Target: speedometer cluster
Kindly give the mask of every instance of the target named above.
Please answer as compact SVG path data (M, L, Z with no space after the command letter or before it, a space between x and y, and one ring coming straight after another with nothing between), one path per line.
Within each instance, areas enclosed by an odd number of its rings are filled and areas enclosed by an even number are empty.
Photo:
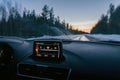
M0 64L3 63L1 64L5 63L5 64L10 62L12 57L12 48L8 45L4 43L0 43Z
M4 50L1 46L0 49L0 57L1 59L4 54Z

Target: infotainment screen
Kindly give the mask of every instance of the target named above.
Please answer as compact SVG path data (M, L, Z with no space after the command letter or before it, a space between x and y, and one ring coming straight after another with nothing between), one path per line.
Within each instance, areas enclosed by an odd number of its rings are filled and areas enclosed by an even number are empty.
M59 59L61 57L62 53L62 43L59 41L35 41L34 44L34 50L33 51L34 55L40 58L46 58Z

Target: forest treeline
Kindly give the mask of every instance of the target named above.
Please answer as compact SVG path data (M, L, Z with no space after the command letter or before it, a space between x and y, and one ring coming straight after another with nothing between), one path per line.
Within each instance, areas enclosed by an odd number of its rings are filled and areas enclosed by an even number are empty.
M52 7L51 9L48 5L44 5L43 9L42 7L42 12L40 14L36 14L35 10L29 10L25 8L24 9L21 13L20 11L22 10L19 9L17 4L14 5L9 1L5 3L1 3L0 6L0 36L11 36L28 37L34 37L46 35L51 35L55 36L58 35L67 34L71 34L71 33L73 34L84 33L77 30L73 30L71 25L70 24L65 22L65 20L61 21L59 16L55 17L54 11ZM55 31L56 30L58 31ZM60 33L61 31L61 34Z
M91 31L92 34L120 34L120 4L119 6L115 8L116 7L112 4L110 4L109 11L108 9L106 16L104 13L101 17L101 18L95 26Z

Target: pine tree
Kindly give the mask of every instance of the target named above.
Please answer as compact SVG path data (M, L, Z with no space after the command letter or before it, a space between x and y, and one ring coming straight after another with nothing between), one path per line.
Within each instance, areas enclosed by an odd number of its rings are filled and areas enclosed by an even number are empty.
M52 7L49 12L49 25L52 26L54 25L54 11Z
M41 12L42 16L44 22L42 23L46 23L48 19L49 12L49 8L46 4L42 9L42 14Z
M60 21L60 17L58 15L56 19L55 17L55 26L59 28L60 28L61 24Z
M2 5L0 7L0 13L2 18L1 21L0 31L1 35L5 35L7 33L6 29L7 31L6 26L6 16L7 18L6 14L7 16L6 7Z
M120 34L120 6L118 6L112 14L112 16L110 18L111 21L110 22L111 33L116 34Z
M108 16L106 16L102 15L101 18L101 19L92 30L91 33L96 33L107 34L107 30L109 29L107 29L108 23L107 24L108 20Z

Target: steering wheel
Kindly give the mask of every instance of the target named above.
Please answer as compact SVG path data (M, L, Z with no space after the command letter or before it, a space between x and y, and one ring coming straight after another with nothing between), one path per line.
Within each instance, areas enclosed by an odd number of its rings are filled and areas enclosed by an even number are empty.
M0 68L1 66L5 66L5 65L10 63L12 56L12 50L8 45L4 44L0 44Z

